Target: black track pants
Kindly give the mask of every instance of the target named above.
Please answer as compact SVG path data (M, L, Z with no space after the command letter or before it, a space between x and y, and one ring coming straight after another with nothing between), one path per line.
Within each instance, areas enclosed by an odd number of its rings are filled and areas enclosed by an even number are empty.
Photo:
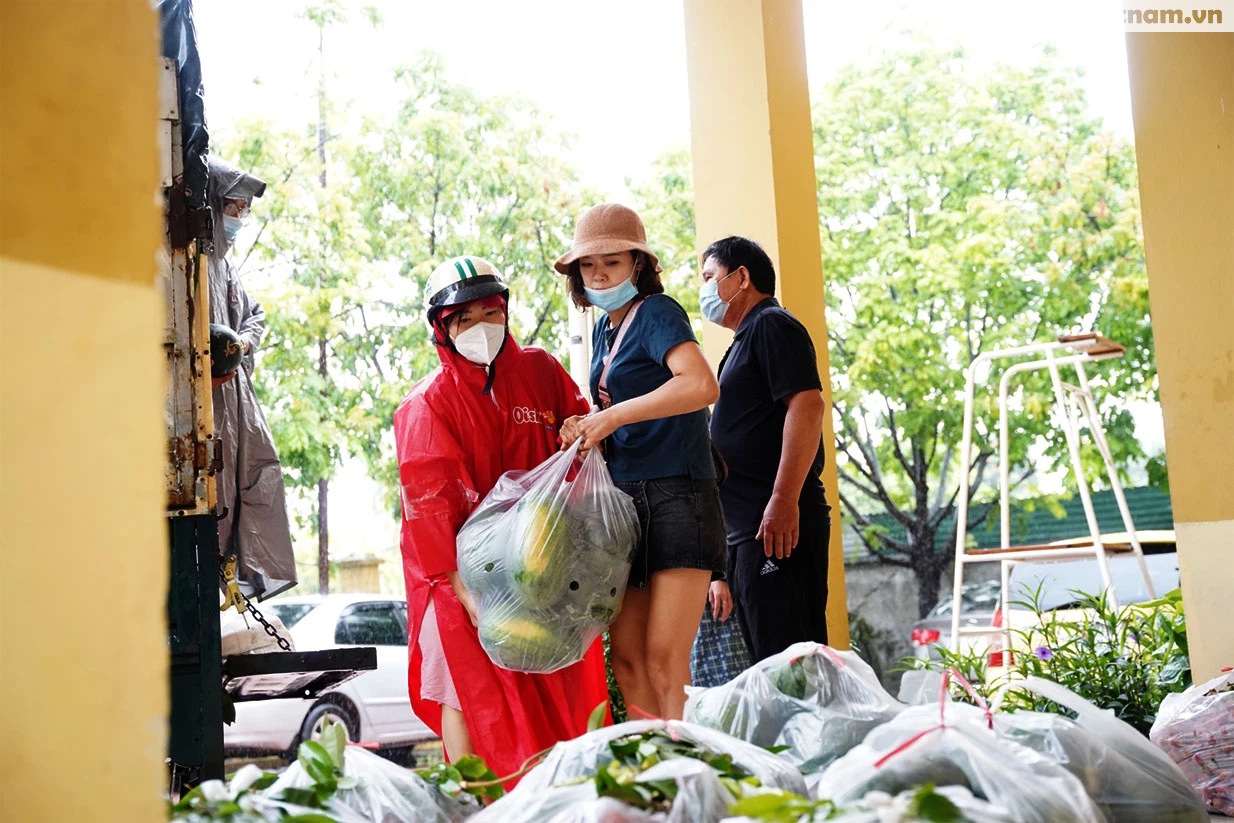
M754 660L758 661L784 650L788 645L803 641L826 643L827 563L831 519L825 511L810 517L803 509L798 547L786 558L766 557L762 541L749 540L730 545L728 555L728 579L742 616L742 629Z

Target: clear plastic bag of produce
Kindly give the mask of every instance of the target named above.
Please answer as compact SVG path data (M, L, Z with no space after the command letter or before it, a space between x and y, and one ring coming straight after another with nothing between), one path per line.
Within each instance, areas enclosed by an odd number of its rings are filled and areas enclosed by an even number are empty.
M618 615L639 533L639 523L633 500L614 485L599 449L592 449L577 466L578 443L531 470L507 472L466 521L457 538L459 574L475 601L480 642L492 661L505 669L531 673L550 673L581 660L587 648Z
M1129 725L1058 684L1036 677L1030 677L1014 686L1046 698L1076 713L1075 721L1059 714L1025 711L995 715L995 730L1002 736L1037 752L1062 766L1077 778L1111 823L1205 823L1208 819L1204 806L1185 775L1166 754Z
M602 797L580 801L566 807L560 812L545 820L544 823L667 823L668 817L665 813L648 811L631 806L609 797Z
M455 797L446 794L411 771L359 747L347 746L344 750L343 774L350 779L347 786L341 786L329 801L331 809L353 812L356 818L374 823L399 823L412 820L424 823L458 823L474 815L480 808L478 801L466 795ZM278 798L286 788L309 788L314 783L298 760L291 764L265 792L268 797Z
M274 777L252 764L241 767L228 781L207 780L186 794L170 809L169 820L173 823L214 823L223 819L233 823L282 823L290 817L313 815L324 823L368 823L367 819L344 807L325 810L298 805L282 799L269 790L260 788L267 777Z
M474 817L475 823L533 823L600 820L663 820L672 823L715 823L724 817L735 798L721 771L729 768L757 779L758 784L803 795L806 786L799 772L788 763L758 747L715 730L680 721L647 720L606 727L556 745L542 763L528 773L513 791ZM622 802L622 817L594 817L594 811L607 805L598 801L663 795L667 783L673 786L667 808L645 808ZM645 746L647 756L644 770L625 764L628 759L641 757ZM598 782L612 789L612 794L602 798ZM645 816L649 812L663 816Z
M953 820L968 823L1019 823L1005 809L976 797L966 788L959 786L924 786L894 795L879 791L871 792L855 803L847 807L822 806L803 816L798 816L794 823L915 823L928 823L941 820ZM757 823L761 820L781 821L793 817L774 808L775 800L767 800L767 805L772 807L757 816L738 816L726 818L721 823Z
M816 773L860 743L871 730L896 716L905 708L883 689L872 669L854 653L834 650L819 643L801 642L754 665L725 685L704 689L690 689L684 715L685 720L724 732L761 747L789 746L779 755L807 774Z
M1194 788L1201 794L1208 810L1234 817L1234 671L1227 671L1218 677L1203 684L1195 685L1180 694L1172 694L1164 698L1149 736L1179 767Z
M962 786L984 800L1006 810L1017 823L1106 823L1077 777L1042 755L1003 737L991 729L992 719L987 711L964 704L945 702L939 706L913 706L868 734L864 742L826 768L817 785L816 797L830 799L843 806L854 803L874 790L894 794L928 783L938 786Z

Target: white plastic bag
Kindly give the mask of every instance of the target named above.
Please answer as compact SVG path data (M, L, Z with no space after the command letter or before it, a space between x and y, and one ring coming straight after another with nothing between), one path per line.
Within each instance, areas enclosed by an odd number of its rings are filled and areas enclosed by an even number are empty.
M1036 677L1030 677L1015 686L1046 698L1077 713L1076 721L1058 714L1024 711L995 715L995 729L1003 736L1042 754L1075 775L1111 823L1208 823L1203 804L1186 777L1168 756L1132 727L1059 684Z
M507 472L466 521L457 538L457 556L461 581L475 599L481 644L494 663L509 670L536 673L552 672L581 660L588 647L618 615L640 526L633 500L614 485L598 448L591 450L575 473L578 443L531 470Z
M804 795L806 788L800 773L785 761L758 747L717 731L681 721L650 720L635 721L599 729L580 737L557 744L543 762L525 775L515 789L474 817L475 823L543 823L547 821L588 821L599 800L593 777L602 766L615 758L608 744L626 736L658 731L675 740L685 740L713 753L730 755L733 763L758 778L763 785ZM692 758L668 759L640 774L637 782L672 780L677 784L677 799L665 817L639 817L640 810L621 804L627 819L640 822L645 819L687 823L714 823L722 818L735 799L706 763Z
M1207 807L1212 812L1234 817L1234 671L1229 671L1203 684L1193 686L1180 694L1171 694L1164 699L1150 733L1151 740L1163 749L1180 768L1193 787L1200 792Z
M628 805L609 797L601 797L575 803L545 821L545 823L667 823L669 817L661 812L650 812Z
M894 796L881 792L871 792L855 804L837 812L827 809L817 810L812 817L796 823L894 823L927 823L938 818L924 818L910 812L916 791L911 789ZM944 797L954 805L967 823L1019 823L1006 810L974 796L971 792L961 786L945 786L934 789L935 793ZM723 819L722 823L759 823L756 819L748 817L732 817Z
M990 714L968 705L948 702L940 706L909 707L892 720L870 732L862 744L830 765L820 778L815 796L830 799L843 806L853 803L875 790L895 794L930 782L937 786L963 786L980 798L1007 810L1017 823L1105 823L1105 818L1093 803L1077 778L1044 756L999 736L990 727Z
M754 665L725 685L704 689L689 689L684 719L734 736L761 747L788 746L780 755L806 774L816 773L860 743L871 730L897 715L904 707L883 689L872 669L853 652L835 650L819 643L801 642Z
M411 771L359 747L347 746L344 750L344 775L357 781L355 786L339 789L329 802L332 809L345 809L372 823L399 823L413 820L422 823L457 823L474 815L479 809L479 803L468 796L456 798L446 795ZM314 783L297 760L291 764L265 792L268 797L277 798L285 788L307 788Z

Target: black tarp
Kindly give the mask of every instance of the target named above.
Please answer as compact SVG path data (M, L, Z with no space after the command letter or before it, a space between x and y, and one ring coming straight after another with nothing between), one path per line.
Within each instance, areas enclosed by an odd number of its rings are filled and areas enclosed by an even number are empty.
M161 19L162 52L165 57L176 60L179 71L179 103L183 143L184 187L185 207L191 211L205 208L208 173L208 161L209 137L205 114L204 91L197 39L193 18L192 0L160 0L157 4Z

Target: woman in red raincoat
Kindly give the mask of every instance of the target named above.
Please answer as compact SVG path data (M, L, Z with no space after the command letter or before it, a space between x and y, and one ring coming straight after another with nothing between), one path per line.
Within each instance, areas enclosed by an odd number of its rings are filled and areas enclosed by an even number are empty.
M586 413L589 407L562 366L544 350L520 347L507 329L508 290L495 266L478 257L460 257L443 262L429 277L427 314L442 366L415 384L394 415L403 512L401 542L409 610L409 694L414 713L443 737L451 761L471 753L479 754L498 775L513 774L530 755L585 732L590 713L607 698L603 653L598 640L581 662L551 674L525 674L502 669L491 662L478 641L474 605L458 577L455 537L470 513L506 471L532 469L559 449L558 427L567 417Z

